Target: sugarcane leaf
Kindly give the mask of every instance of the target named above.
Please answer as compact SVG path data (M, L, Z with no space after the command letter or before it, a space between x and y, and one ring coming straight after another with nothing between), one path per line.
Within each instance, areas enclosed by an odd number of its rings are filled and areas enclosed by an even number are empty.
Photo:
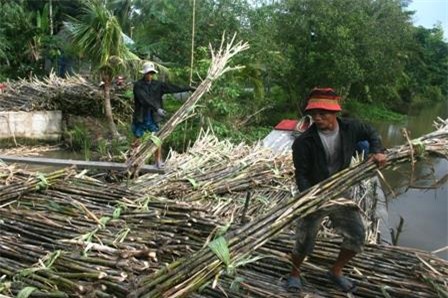
M198 293L200 293L206 288L210 285L211 281L209 281L205 282L198 290Z
M38 288L29 286L24 288L17 294L16 298L27 298Z
M107 223L111 220L111 217L105 216L104 216L100 218L99 221L102 227L104 228Z
M91 242L92 238L98 230L98 228L95 228L94 230L87 233L79 236L79 240L80 239L83 241L87 242Z
M222 236L227 232L230 227L232 222L230 221L228 222L224 225L223 226L219 226L218 231L217 229L216 235L217 237Z
M262 196L258 196L254 198L256 199L255 200L260 203L261 203L265 206L267 206L269 203L269 199L266 197Z
M162 143L161 139L154 134L152 133L145 133L142 138L142 143L145 143L150 140L151 141L158 147L159 147L163 144Z
M125 239L131 230L131 229L127 227L119 231L117 236L113 242L115 244L117 242L122 243Z
M114 218L112 219L118 219L120 217L122 209L121 206L118 206L118 207L114 209L112 217Z
M58 258L60 256L61 252L62 251L58 250L50 254L48 258L45 262L45 266L46 268L50 268Z
M221 276L222 272L222 270L218 272L215 276L212 283L212 289L215 289L219 281L219 277Z
M26 277L40 270L42 270L42 268L38 267L40 268L27 268L23 269L18 272L18 276Z
M0 293L5 292L10 290L11 286L11 282L7 281L9 282L0 282ZM2 277L3 279L3 276Z
M382 288L381 286L381 291L384 297L387 298L391 298L390 294L386 291L391 288L388 286L383 286Z
M241 277L237 277L231 282L230 286L230 290L234 292L239 292L240 290L240 285L245 279Z
M240 266L244 266L251 263L255 262L266 257L267 256L256 256L252 258L245 258L237 261L230 265L234 267L236 267L235 268Z
M435 289L437 293L439 298L448 298L448 293L444 288L439 285L432 279L428 277L424 276L423 277L424 281L428 283Z
M36 186L36 189L39 190L43 190L47 188L49 184L49 183L44 174L40 173L38 173L37 172L36 177L39 181Z
M410 143L412 143L412 145L414 152L418 157L422 157L424 155L425 151L425 146L421 140L414 140Z
M209 247L223 263L227 266L230 264L230 253L227 242L225 238L221 236L215 239L208 244Z
M48 204L48 208L53 211L58 211L56 212L64 211L64 208L59 204L57 202L49 201Z
M187 177L186 179L190 182L194 190L196 190L198 187L198 183L192 178Z

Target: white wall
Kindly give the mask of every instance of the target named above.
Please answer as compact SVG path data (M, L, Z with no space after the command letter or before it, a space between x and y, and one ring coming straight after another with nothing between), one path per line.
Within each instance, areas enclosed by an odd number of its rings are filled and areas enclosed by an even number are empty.
M0 112L0 139L9 138L25 138L47 140L54 140L60 138L62 130L62 115L61 111L35 111L33 112Z

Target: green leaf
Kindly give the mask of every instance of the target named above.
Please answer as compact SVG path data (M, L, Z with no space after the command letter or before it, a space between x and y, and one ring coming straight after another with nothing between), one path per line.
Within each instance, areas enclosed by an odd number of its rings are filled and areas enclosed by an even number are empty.
M50 268L57 259L60 256L61 252L62 251L58 250L54 252L49 255L48 259L45 263L46 268Z
M19 276L26 277L38 271L44 269L40 267L38 268L26 268L19 271L18 274Z
M230 264L230 254L227 242L225 238L221 236L215 239L207 245L209 246L209 247L223 263L227 266Z
M131 230L131 229L127 227L125 228L124 228L118 232L117 236L113 242L114 243L118 242L121 243L123 242Z
M412 142L412 146L415 154L419 157L423 156L425 152L425 145L419 140L415 140L413 141Z
M391 288L388 286L383 286L382 288L381 286L381 291L384 297L387 298L391 298L390 294L387 292L388 291L386 290Z
M120 217L122 209L120 205L119 207L115 208L113 212L113 216L112 214L113 219L118 219Z
M28 298L37 288L30 286L24 288L17 294L17 298Z
M105 226L111 219L111 217L105 216L104 216L100 218L99 221L102 226L102 227L106 227Z
M216 234L218 236L222 236L227 232L231 225L232 221L227 222L225 225L222 226L219 226L219 227Z
M156 136L155 134L151 133L148 132L143 135L142 140L144 143L149 141L149 140L153 142L156 146L160 147L162 144L162 143L161 139Z
M44 174L40 173L38 173L37 172L36 177L39 181L36 186L36 189L39 190L43 190L47 188L49 184L49 183Z
M190 182L194 190L198 189L198 183L192 178L187 177L186 179Z
M230 286L230 290L234 292L239 292L240 288L240 285L245 279L241 277L237 277L231 282Z

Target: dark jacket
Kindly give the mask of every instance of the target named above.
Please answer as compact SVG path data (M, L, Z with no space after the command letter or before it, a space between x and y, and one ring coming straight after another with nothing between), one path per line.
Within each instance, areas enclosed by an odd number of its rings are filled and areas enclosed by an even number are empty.
M328 171L325 150L318 134L317 128L314 124L295 140L292 146L293 154L293 160L295 168L295 176L297 185L299 190L303 191L316 184L324 180L330 176ZM380 138L376 131L369 125L365 124L353 119L338 119L339 127L339 131L341 139L341 155L343 162L339 171L350 166L351 159L355 151L356 145L359 141L368 140L370 147L370 153L376 153L383 152L384 148Z
M133 122L143 122L145 118L149 112L156 112L159 108L163 108L162 95L170 93L175 93L189 91L192 89L189 87L181 87L168 83L156 80L146 81L142 79L135 82L133 90L134 96L134 105Z

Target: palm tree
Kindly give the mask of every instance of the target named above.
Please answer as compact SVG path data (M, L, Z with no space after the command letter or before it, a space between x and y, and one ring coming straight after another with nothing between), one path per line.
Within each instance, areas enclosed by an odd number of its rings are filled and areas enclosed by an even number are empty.
M110 90L113 77L128 70L133 65L139 61L139 58L128 49L124 42L122 30L116 18L111 11L107 10L102 1L98 0L86 0L79 19L72 18L64 24L70 38L73 44L78 50L80 55L90 60L93 70L98 73L101 79L104 83L103 87L104 101L104 108L109 128L110 133L115 137L119 136L113 118L110 97Z

